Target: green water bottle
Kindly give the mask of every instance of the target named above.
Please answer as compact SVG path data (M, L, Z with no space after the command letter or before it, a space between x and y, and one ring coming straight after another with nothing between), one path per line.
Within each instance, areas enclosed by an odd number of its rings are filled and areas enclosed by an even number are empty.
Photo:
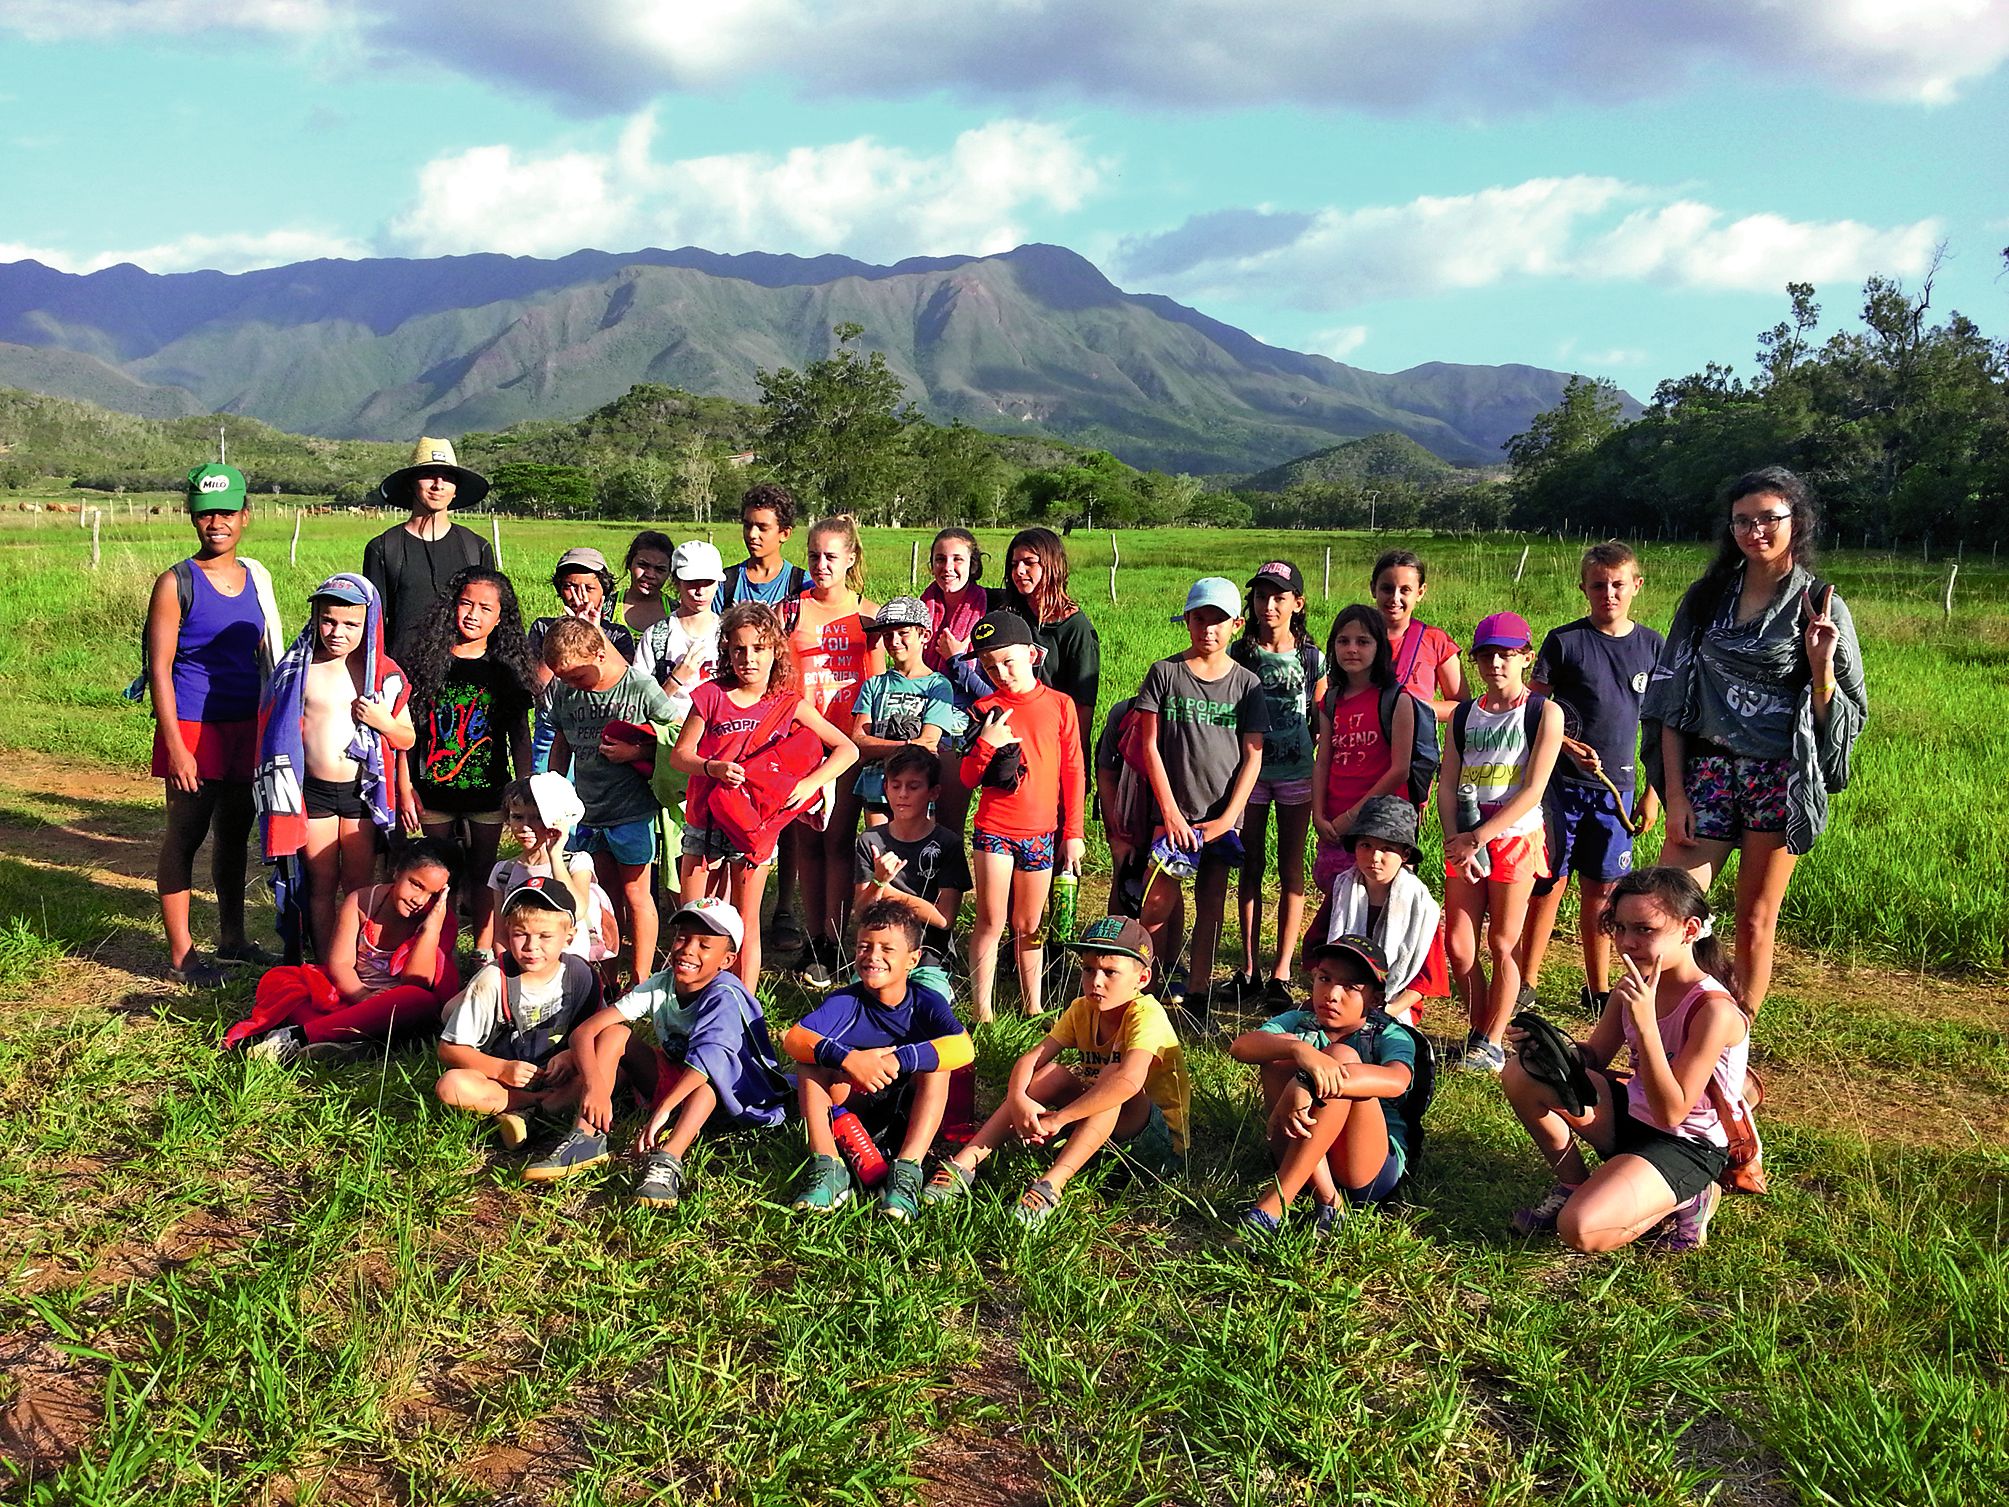
M1047 937L1063 947L1073 940L1076 922L1079 880L1078 875L1070 870L1063 870L1056 876L1050 893L1044 932Z

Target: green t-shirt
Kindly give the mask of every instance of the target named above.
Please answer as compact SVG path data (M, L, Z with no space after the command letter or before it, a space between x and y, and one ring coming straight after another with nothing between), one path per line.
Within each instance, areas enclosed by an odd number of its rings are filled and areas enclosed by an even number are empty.
M552 722L565 737L573 760L573 782L585 810L586 825L607 826L654 818L660 808L647 779L634 765L610 762L598 753L602 732L611 720L645 725L675 721L675 708L666 694L650 677L630 668L607 690L580 691L559 680L551 681L549 711ZM655 758L667 758L668 749L657 749Z

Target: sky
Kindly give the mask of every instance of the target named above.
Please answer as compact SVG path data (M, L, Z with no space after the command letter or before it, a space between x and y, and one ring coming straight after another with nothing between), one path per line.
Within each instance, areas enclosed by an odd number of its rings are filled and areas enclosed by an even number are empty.
M240 270L321 256L551 255L650 246L847 254L877 262L1051 242L1079 250L1126 290L1167 294L1274 343L1389 372L1428 361L1525 363L1606 377L1637 395L1715 359L1749 372L1757 333L1785 316L1788 281L1815 283L1828 330L1853 320L1865 276L1881 273L1916 287L1939 260L1932 303L2004 334L2009 227L2009 0L889 0L543 0L538 6L412 0L0 0L0 255L84 272L128 260L155 271Z

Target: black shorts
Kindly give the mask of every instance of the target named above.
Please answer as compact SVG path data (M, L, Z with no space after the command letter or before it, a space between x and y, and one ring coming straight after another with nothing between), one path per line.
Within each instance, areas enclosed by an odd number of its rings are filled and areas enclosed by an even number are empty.
M1677 1203L1685 1203L1721 1177L1728 1166L1728 1151L1707 1142L1672 1134L1637 1118L1630 1112L1625 1083L1610 1074L1602 1074L1611 1094L1614 1110L1614 1155L1633 1155L1648 1163L1661 1175L1670 1188Z
M368 821L371 814L361 794L361 774L348 781L330 781L309 776L304 779L302 790L305 815L310 819L335 817Z

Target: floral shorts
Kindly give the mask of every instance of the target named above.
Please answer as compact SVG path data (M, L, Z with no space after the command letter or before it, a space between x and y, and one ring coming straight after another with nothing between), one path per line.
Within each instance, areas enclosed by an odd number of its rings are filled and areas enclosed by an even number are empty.
M1016 871L1039 872L1050 870L1055 866L1056 831L1030 838L1016 838L993 833L978 827L973 829L972 848L974 852L1002 854L1012 857Z
M1790 760L1748 758L1727 754L1690 755L1685 764L1683 787L1693 811L1696 838L1733 842L1744 832L1776 833L1784 831L1787 824L1787 784Z

